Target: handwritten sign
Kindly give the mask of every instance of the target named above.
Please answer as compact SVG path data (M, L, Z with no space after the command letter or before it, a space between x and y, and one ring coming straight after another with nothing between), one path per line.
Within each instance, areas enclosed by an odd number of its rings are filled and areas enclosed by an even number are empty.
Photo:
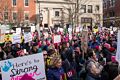
M12 39L12 44L21 43L21 35L19 34L13 34Z
M61 41L61 35L54 35L54 39L53 37L54 41L54 43L60 43Z
M88 31L82 31L82 36L81 43L81 47L86 54L87 50L88 45L87 47L88 37Z
M16 28L16 34L21 34L21 28Z
M21 78L23 78L26 74L32 78L36 80L46 80L45 71L44 60L43 55L42 53L38 53L38 54L31 55L22 57L20 57L12 59L5 60L0 62L0 64L2 75L2 80L21 80Z
M24 33L24 37L25 43L32 41L32 35L29 31L29 33Z

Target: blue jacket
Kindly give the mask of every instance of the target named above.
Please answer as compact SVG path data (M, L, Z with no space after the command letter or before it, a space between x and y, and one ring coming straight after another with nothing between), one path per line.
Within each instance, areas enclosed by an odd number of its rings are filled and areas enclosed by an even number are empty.
M47 80L60 80L60 77L64 75L64 73L63 68L50 68L47 72Z

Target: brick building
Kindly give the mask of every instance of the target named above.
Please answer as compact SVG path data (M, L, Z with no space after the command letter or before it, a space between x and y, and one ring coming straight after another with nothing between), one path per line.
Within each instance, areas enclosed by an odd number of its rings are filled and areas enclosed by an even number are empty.
M103 5L103 10L104 14L103 12L104 22L104 27L110 27L111 26L116 27L120 26L120 0L104 0Z
M0 22L3 23L18 23L29 22L34 23L36 18L36 14L35 16L36 12L36 7L35 0L0 0Z

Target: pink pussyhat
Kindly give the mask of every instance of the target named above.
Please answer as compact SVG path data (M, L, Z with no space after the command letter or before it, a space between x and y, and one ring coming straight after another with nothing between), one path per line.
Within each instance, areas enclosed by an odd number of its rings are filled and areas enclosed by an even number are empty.
M108 49L111 48L110 44L106 43L105 42L104 47Z
M34 79L27 74L23 75L23 77L19 80L36 80Z

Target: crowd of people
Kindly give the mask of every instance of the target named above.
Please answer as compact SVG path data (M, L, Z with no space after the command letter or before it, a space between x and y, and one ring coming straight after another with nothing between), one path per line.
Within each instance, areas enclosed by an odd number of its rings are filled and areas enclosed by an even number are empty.
M34 32L33 37L33 41L26 43L24 43L24 39L22 43L19 43L13 44L10 42L6 42L0 45L0 60L3 60L15 58L25 56L39 53L43 53L44 57L45 64L45 68L47 80L113 80L118 74L118 67L117 69L118 64L115 59L115 55L117 48L117 32L115 32L112 34L109 33L111 32L107 30L103 30L105 31L95 33L91 31L87 31L89 32L85 34L88 34L87 41L87 52L83 51L82 46L81 48L82 43L81 39L82 35L79 31L79 33L74 33L73 32L72 37L71 41L69 38L69 34L68 33L56 32L58 33L49 34L47 38L46 39L42 32L40 37L38 37L38 31ZM53 40L52 36L53 34L56 35L61 35L61 42L59 43L54 43Z

